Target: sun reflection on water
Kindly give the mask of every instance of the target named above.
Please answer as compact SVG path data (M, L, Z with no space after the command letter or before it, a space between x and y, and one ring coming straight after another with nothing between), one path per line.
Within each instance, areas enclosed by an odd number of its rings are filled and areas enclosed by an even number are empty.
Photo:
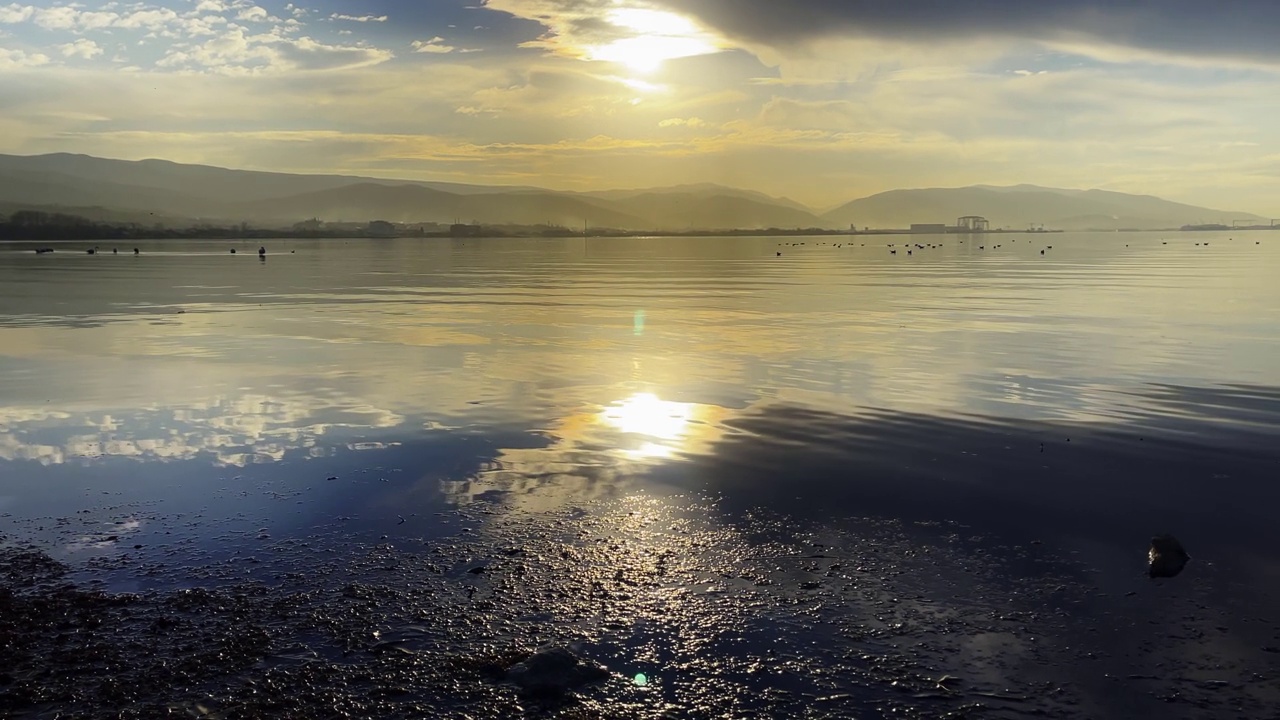
M676 440L686 434L688 425L692 417L694 405L662 400L652 393L637 393L605 410L600 416L604 422L625 433L633 433L666 440Z
M599 420L605 425L625 434L638 435L645 439L641 444L625 451L628 456L640 458L670 458L687 443L695 417L697 405L663 400L653 393L645 392L635 394L607 408L599 414Z

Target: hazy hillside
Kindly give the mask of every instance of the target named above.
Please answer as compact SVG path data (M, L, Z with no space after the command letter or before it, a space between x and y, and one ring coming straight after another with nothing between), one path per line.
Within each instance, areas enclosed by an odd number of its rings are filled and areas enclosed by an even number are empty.
M649 228L659 230L710 229L742 228L747 229L770 228L825 227L825 223L812 213L738 196L663 192L651 192L615 201L617 206L646 219Z
M480 194L518 190L542 191L536 188L509 188L455 183L425 182L336 175L306 175L238 170L157 160L127 161L61 153L36 156L0 155L0 173L53 173L95 182L174 191L196 197L213 204L244 202L265 198L287 196L363 183L404 185L412 184L458 194Z
M913 223L954 223L959 216L980 215L988 219L993 227L1025 228L1032 225L1061 229L1170 228L1192 223L1229 223L1234 220L1257 221L1262 219L1249 213L1219 211L1167 201L1159 198L1096 190L1061 190L1031 186L1017 186L1009 188L977 187L938 189L895 190L852 201L822 216L825 221L838 226L905 227Z
M792 201L772 199L764 194L712 185L689 185L644 191L562 192L526 186L503 187L336 176L300 175L234 170L156 160L124 161L65 154L26 157L0 155L0 204L100 206L119 210L140 210L214 220L289 223L308 218L364 222L370 220L538 224L549 223L572 227L586 225L631 229L665 229L816 226L822 222L810 212Z
M101 182L53 172L0 170L0 202L25 206L49 205L98 206L111 209L147 212L162 209L168 214L199 215L205 203L182 193L162 188L150 188L111 182Z
M183 228L190 227L199 223L188 216L170 215L148 211L139 211L123 209L110 209L99 206L57 205L42 205L30 203L13 203L0 201L0 219L6 218L16 212L23 211L35 211L53 214L73 215L94 222L117 224L136 224L147 226L158 224L171 228Z
M760 192L728 187L711 183L697 183L658 188L632 189L621 189L575 193L583 196L594 197L617 201L623 201L643 195L676 195L709 197L714 196L725 196L745 199L767 204L775 205L812 214L813 209L787 198L775 198Z
M618 227L642 227L644 222L639 218L599 207L579 199L551 194L500 193L460 195L415 185L386 185L362 183L321 191L232 205L225 210L232 215L253 220L284 222L313 217L328 221L363 221L381 219L396 222L476 222L492 224L556 224L579 228L585 222L599 226Z
M952 223L962 215L984 215L994 227L1025 228L1032 225L1061 229L1167 228L1192 223L1258 222L1263 219L1247 213L1219 211L1166 201L1159 198L1096 190L1067 190L1026 185L895 190L856 200L820 215L798 203L752 191L707 184L688 184L665 188L581 192L554 191L527 186L489 186L329 175L301 175L236 170L158 160L124 161L66 154L35 156L0 155L0 207L95 207L100 212L233 223L243 221L286 224L309 218L363 222L378 219L399 222L477 222L491 224L547 224L672 231L741 228L850 227L903 228L913 223Z

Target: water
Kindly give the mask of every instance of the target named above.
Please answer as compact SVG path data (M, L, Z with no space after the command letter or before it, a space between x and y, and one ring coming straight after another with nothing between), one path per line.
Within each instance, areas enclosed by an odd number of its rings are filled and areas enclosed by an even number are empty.
M153 586L137 568L182 549L190 562L216 562L270 538L326 538L325 543L442 542L490 524L582 512L598 518L642 500L670 513L705 506L720 530L744 533L747 550L848 536L862 523L901 522L908 546L979 537L963 549L1013 588L1042 577L1025 548L1045 548L1062 577L1099 594L1065 611L1060 650L1080 628L1151 647L1136 657L1101 639L1096 648L1120 658L1074 687L1137 673L1170 647L1132 629L1175 606L1201 649L1177 648L1188 668L1228 667L1220 680L1250 687L1247 671L1276 670L1280 563L1276 556L1280 419L1280 237L1272 233L1164 233L766 238L274 240L261 261L251 245L221 241L136 244L88 257L85 243L62 243L48 256L21 245L0 248L0 510L13 534L35 539L58 558L94 565L109 585L131 590ZM1152 589L1142 572L1148 538L1167 531L1181 537L1194 559L1185 574ZM1103 715L1166 710L1094 688L1082 704ZM1122 633L1107 618L1125 593L1135 593ZM960 613L974 600L945 600L926 582L913 590ZM1240 688L1229 708L1263 700ZM166 574L162 584L201 583Z

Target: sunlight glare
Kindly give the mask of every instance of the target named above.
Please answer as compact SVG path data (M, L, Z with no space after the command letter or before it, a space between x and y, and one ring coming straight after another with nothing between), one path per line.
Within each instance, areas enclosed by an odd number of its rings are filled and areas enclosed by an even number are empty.
M653 72L666 60L713 53L720 49L709 35L698 28L692 20L667 11L637 8L616 8L608 13L607 18L611 24L635 34L621 39L587 49L589 59L618 63L637 73L645 74Z
M693 405L662 400L651 393L639 393L605 410L601 415L604 422L625 433L631 433L666 440L678 440L687 433L689 423L693 416Z

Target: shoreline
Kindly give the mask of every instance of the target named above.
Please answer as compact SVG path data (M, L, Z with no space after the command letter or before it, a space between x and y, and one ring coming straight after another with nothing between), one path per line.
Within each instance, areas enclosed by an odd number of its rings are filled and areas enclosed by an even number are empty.
M1089 568L1045 545L1008 546L960 526L859 519L840 527L822 524L800 529L773 513L727 514L706 500L640 496L545 513L500 517L440 541L331 544L320 537L268 540L254 558L186 567L180 553L164 574L174 586L133 593L98 590L92 572L69 584L71 569L27 545L0 550L0 637L6 638L13 668L0 678L0 708L15 718L40 717L54 709L87 718L150 717L175 711L202 717L397 717L415 713L449 717L712 718L729 711L783 717L814 709L871 716L947 717L980 710L999 718L1034 711L1079 718L1117 714L1117 689L1129 709L1187 718L1207 707L1231 707L1251 717L1264 712L1275 691L1246 681L1249 672L1266 672L1266 655L1231 658L1232 672L1207 670L1228 660L1212 647L1179 657L1141 648L1176 644L1142 618L1157 608L1177 615L1184 634L1210 632L1216 614L1196 609L1203 600L1189 583L1150 583L1135 572L1129 594L1103 592L1088 581ZM608 667L608 677L561 692L529 693L509 681L509 669L550 643ZM191 584L192 571L208 571L213 578ZM1133 646L1115 647L1116 632ZM129 572L153 572L140 561Z

